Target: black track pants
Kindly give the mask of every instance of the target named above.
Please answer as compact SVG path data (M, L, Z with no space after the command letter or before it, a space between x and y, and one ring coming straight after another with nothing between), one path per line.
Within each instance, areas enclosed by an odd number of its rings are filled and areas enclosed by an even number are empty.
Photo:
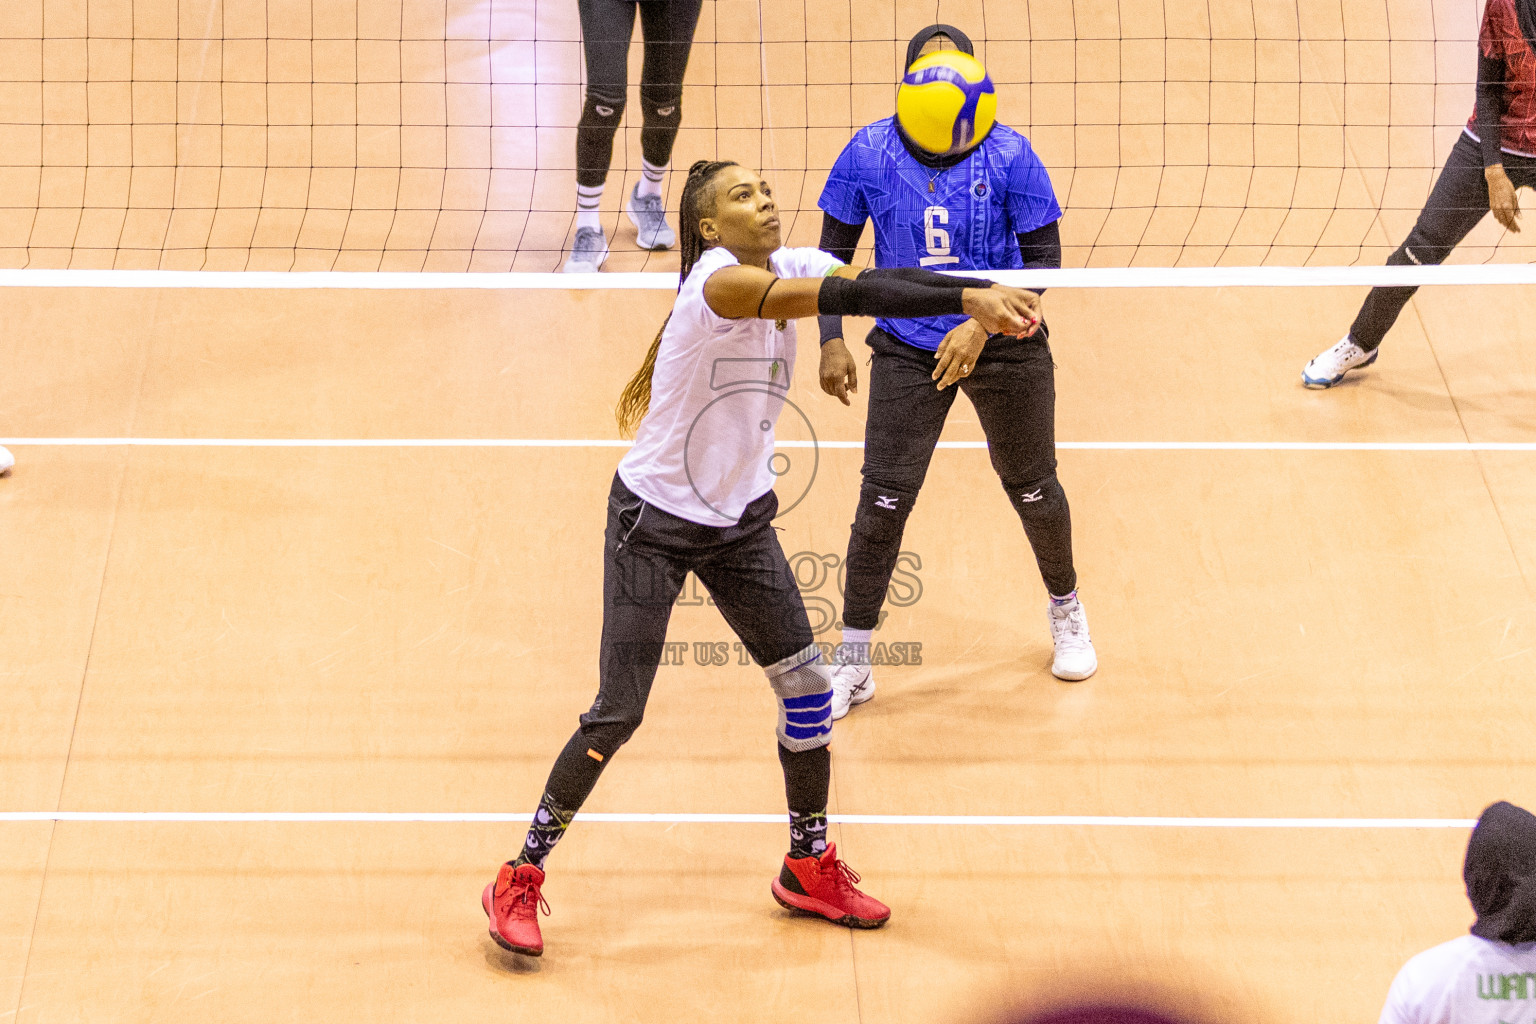
M1388 265L1440 265L1450 253L1491 210L1480 145L1463 132L1453 149L1405 243L1386 260ZM1369 352L1377 347L1417 289L1413 287L1373 287L1349 332L1359 347ZM1503 154L1505 170L1515 187L1536 187L1536 160Z
M991 336L970 376L941 392L930 377L937 363L933 353L902 343L876 327L867 338L873 351L862 487L848 547L844 625L855 629L874 629L899 553L904 526L921 486L956 391L963 391L973 404L988 442L993 467L1024 526L1049 593L1060 596L1075 590L1076 577L1072 559L1070 510L1056 475L1054 428L1054 368L1044 331L1032 339Z

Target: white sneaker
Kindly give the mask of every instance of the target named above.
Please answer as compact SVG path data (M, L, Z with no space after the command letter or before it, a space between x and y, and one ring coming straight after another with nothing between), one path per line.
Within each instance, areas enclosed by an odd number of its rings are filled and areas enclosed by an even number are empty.
M832 709L832 717L834 721L846 716L853 705L863 703L871 699L876 688L870 665L845 664L836 666L832 673L833 694Z
M564 273L597 273L610 252L604 234L600 229L590 228L579 228L576 234L571 254L563 267Z
M639 195L637 182L626 205L626 213L637 230L637 244L640 248L658 251L671 248L676 242L676 235L666 221L664 200L658 195Z
M11 453L5 447L0 447L0 476L8 474L14 465L15 461Z
M1059 604L1053 600L1049 601L1049 618L1054 647L1053 676L1068 681L1080 681L1091 677L1097 670L1096 653L1091 641L1085 610L1074 593L1069 601Z
M1350 335L1346 335L1343 339L1307 363L1303 370L1302 381L1305 387L1311 389L1327 389L1339 384L1350 370L1366 367L1375 362L1379 354L1379 347L1368 353L1359 347Z

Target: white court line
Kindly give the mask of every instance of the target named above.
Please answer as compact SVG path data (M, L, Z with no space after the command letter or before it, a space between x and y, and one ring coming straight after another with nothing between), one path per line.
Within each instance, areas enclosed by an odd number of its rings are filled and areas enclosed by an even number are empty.
M1427 818L1261 818L1058 815L886 815L836 814L828 816L831 823L876 825L1029 827L1052 826L1163 828L1294 829L1463 829L1475 826L1475 819ZM427 812L200 812L0 811L0 822L216 823L220 822L289 823L527 823L533 813ZM691 824L781 824L788 820L785 814L675 813L594 813L578 814L583 822Z
M311 439L301 438L6 437L0 437L0 445L15 446L117 447L122 446L169 447L296 448L630 448L632 441L599 439L418 438L371 439L367 438ZM1328 451L1403 452L1536 452L1536 442L1435 442L1221 441L1058 441L1057 450L1116 451L1273 451L1324 452ZM862 449L863 441L811 441L779 440L776 447L791 449ZM986 450L986 441L940 441L937 448L955 450Z
M677 290L676 273L656 272L579 274L541 273L265 272L119 270L0 270L0 287L51 288L432 290ZM954 272L970 276L986 277L1011 285L1044 288L1302 287L1536 284L1536 264L1481 264L1477 265L1335 266L1288 267L1278 266L1083 268Z

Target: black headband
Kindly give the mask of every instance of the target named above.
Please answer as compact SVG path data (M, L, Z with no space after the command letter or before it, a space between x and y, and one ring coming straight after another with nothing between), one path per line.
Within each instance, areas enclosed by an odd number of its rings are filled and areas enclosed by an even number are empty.
M916 61L924 45L937 35L943 35L950 39L961 52L974 56L974 49L970 39L964 32L952 26L943 24L934 24L923 29L914 36L909 43L904 71Z

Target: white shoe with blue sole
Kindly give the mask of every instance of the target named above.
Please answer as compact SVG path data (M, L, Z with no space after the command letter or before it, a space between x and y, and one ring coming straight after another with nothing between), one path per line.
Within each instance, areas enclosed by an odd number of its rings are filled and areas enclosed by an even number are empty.
M1327 389L1339 384L1348 372L1369 366L1375 362L1379 354L1380 348L1367 352L1358 346L1350 335L1346 337L1307 363L1303 370L1302 381L1305 387L1311 389Z

